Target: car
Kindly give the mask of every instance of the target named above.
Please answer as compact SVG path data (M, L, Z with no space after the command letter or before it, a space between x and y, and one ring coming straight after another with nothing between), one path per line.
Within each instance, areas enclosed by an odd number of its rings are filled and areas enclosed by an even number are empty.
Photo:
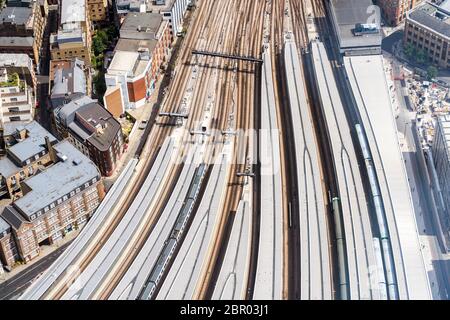
M143 122L142 120L139 126L139 129L144 130L146 128L148 120L147 122L147 120L143 120Z

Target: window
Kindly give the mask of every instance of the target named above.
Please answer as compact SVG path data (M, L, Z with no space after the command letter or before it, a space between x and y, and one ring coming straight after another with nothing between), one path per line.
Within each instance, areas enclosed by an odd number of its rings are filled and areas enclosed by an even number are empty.
M44 210L45 213L49 211L49 208L47 207L45 207Z
M76 188L76 193L78 193L82 190L80 188Z
M71 197L75 195L75 191L71 191L70 194Z
M68 200L68 196L66 195L63 196L63 201L64 201Z
M55 203L52 203L50 206L51 209L55 208Z

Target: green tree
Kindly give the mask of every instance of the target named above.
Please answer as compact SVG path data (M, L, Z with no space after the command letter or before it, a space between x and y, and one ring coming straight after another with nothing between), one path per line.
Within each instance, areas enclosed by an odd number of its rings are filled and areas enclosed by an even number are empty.
M415 48L411 43L407 43L404 47L404 51L405 55L409 58L412 58L413 57L415 52Z
M108 40L111 41L119 35L117 28L115 26L111 26L105 29L108 37Z
M420 49L416 51L416 61L421 64L425 63L426 61L426 54L424 50L422 49Z
M93 39L92 44L92 48L95 56L97 56L104 52L105 51L107 47L100 37L96 36Z
M107 33L103 30L98 30L96 34L96 37L100 39L102 43L106 45L107 43L108 45L108 37Z
M428 67L427 71L428 77L430 80L436 78L438 74L438 70L435 66L431 66L429 67Z
M98 72L93 78L94 87L95 93L100 103L101 102L102 102L103 97L106 90L106 86L104 74L103 72Z

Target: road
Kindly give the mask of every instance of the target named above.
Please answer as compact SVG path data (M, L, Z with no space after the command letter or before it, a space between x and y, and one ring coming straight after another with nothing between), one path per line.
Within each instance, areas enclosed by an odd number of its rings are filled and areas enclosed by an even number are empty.
M40 73L37 77L37 98L38 108L36 113L36 117L41 125L49 131L51 127L51 121L48 101L49 79L49 62L51 57L50 54L50 34L57 31L57 10L49 10L47 20L47 24L44 33L41 52L42 56L40 61Z
M67 247L71 242L70 241L51 253L41 259L12 278L0 284L0 300L7 300L16 299L19 295L23 293L27 287L31 284L33 279L46 270L59 256Z

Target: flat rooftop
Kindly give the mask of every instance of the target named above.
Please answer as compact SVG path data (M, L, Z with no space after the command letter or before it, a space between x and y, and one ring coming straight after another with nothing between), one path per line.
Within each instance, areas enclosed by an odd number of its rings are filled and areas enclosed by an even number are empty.
M156 48L158 41L156 40L144 40L130 39L126 39L120 38L117 44L116 43L115 51L123 51L136 52L141 49L148 49L149 53L152 53L155 48Z
M29 186L32 189L21 198L14 202L14 207L18 208L22 213L29 217L38 211L43 209L74 190L79 187L83 187L85 183L90 182L95 178L99 178L100 174L95 164L78 150L68 141L64 140L53 147L59 157L65 156L66 161L61 161L51 166L46 170L30 178L23 183Z
M108 75L114 75L125 74L131 78L141 75L146 69L149 64L149 60L142 60L140 57L140 53L136 52L124 51L116 51L110 65L108 68Z
M27 7L5 7L0 13L0 24L4 23L8 23L18 25L26 25L27 28L33 28L32 9Z
M34 38L32 37L0 37L0 47L28 47L32 48L34 42Z
M414 21L414 22L430 29L446 38L450 39L450 12L449 12L438 6L431 3L425 2L412 11L408 13L408 19ZM450 7L450 1L449 4Z
M24 54L19 54L1 53L0 56L0 67L27 67L31 70L33 70L33 63L31 59L28 55Z
M364 126L376 169L385 208L387 221L391 239L398 282L400 297L406 297L413 300L432 299L425 265L423 259L412 199L408 182L406 170L398 139L396 125L391 103L391 99L384 70L383 56L379 55L366 56L344 57L345 67L351 86ZM400 285L407 282L407 288Z
M130 12L126 17L120 29L120 38L135 39L156 39L156 37L163 21L162 15L155 13L142 13Z
M82 22L86 21L86 0L61 0L60 7L61 5L61 11L60 15L61 19L61 24L69 23L74 22Z
M377 21L371 21L373 12L368 10L373 4L371 0L331 0L330 4L333 15L333 19L335 22L335 27L341 48L372 47L376 47L381 46L382 38L381 31L373 34L367 34L356 36L354 32L357 24L366 24L370 21L371 24L375 24L379 31L380 29L379 22L381 18Z

